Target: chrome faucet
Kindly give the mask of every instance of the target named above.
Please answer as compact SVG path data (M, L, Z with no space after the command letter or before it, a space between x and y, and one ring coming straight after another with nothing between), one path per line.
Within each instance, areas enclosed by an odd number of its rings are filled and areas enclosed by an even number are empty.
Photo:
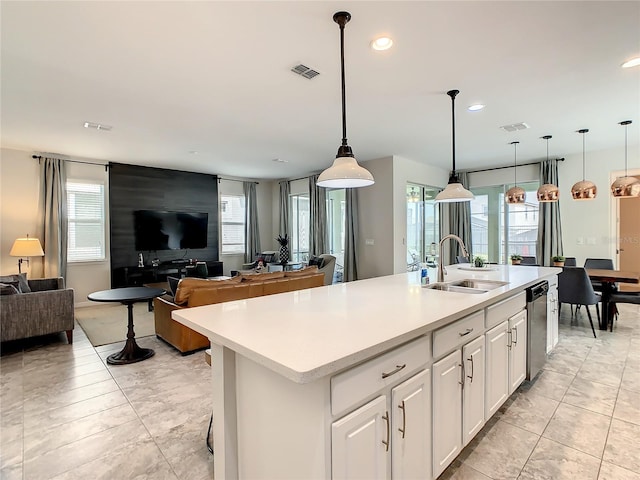
M441 239L439 243L439 255L437 281L439 282L443 282L446 271L444 268L442 254L442 247L445 240L450 239L455 239L460 246L463 256L468 256L468 253L462 239L458 236L453 234L448 234Z

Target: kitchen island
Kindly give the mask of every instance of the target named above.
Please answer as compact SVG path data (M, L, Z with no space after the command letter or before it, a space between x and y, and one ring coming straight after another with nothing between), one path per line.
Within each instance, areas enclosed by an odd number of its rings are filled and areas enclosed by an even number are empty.
M522 352L526 333L516 322L524 308L524 289L560 272L559 268L495 265L492 270L463 270L451 265L444 280L479 279L507 282L482 293L458 293L420 287L417 271L401 274L172 312L175 320L208 337L212 342L215 478L340 478L358 474L376 478L409 477L414 470L425 478L436 477L457 454L470 435L456 435L456 446L438 459L439 447L432 452L432 445L441 445L437 421L432 427L431 420L450 416L442 408L452 408L453 423L471 416L464 409L464 396L481 384L481 427L499 405L483 398L496 390L496 382L517 369L515 351ZM389 408L396 395L403 396L401 414L414 402L418 407L420 428L405 429L415 443L402 446L390 436L402 431L409 415L394 420L396 409ZM452 391L446 395L460 395L461 412L456 406L440 405L438 394L460 383L461 392ZM469 357L477 379L473 387L462 391L466 362L456 358ZM513 357L512 366L500 363L503 340L506 363ZM477 348L466 356L465 347ZM501 403L509 396L497 395ZM369 451L374 443L379 452ZM367 471L357 469L364 464ZM411 459L406 465L403 456Z

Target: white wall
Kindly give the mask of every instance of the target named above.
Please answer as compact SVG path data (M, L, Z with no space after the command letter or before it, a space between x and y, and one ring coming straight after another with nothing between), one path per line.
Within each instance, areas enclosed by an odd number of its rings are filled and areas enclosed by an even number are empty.
M624 169L624 146L616 149L591 152L586 152L586 179L595 183L598 189L596 200L576 201L571 198L570 189L575 182L582 180L582 154L568 156L559 164L560 190L560 207L563 230L563 246L565 256L576 256L578 266L583 264L585 258L616 258L616 205L618 201L612 197L610 190L611 176L612 172L622 173ZM637 173L639 166L640 150L630 146L628 151L629 169ZM640 212L637 220L640 222Z
M374 175L375 184L358 190L360 243L358 253L358 274L361 279L390 274L406 272L406 234L407 230L406 211L406 187L408 182L438 187L444 187L448 180L448 170L435 167L398 156L392 156L361 163ZM367 241L373 241L373 245L367 245Z

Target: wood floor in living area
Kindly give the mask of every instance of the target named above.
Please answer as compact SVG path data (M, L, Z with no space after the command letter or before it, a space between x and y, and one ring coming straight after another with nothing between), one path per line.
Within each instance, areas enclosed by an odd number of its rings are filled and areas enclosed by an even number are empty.
M154 348L157 355L143 362L122 366L106 365L105 357L121 348L123 343L93 348L78 326L73 346L67 345L63 334L22 344L4 344L0 364L0 478L5 480L86 479L211 479L213 475L213 457L206 448L205 437L211 408L210 373L202 352L184 357L153 336L139 339L140 346ZM523 384L440 478L460 480L513 479L640 480L640 328L640 306L619 305L620 315L613 333L598 331L598 338L594 340L585 315L572 320L568 308L563 308L559 343L536 382Z

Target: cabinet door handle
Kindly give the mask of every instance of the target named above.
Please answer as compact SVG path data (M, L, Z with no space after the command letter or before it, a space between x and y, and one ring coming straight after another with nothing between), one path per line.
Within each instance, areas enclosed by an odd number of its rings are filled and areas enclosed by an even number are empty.
M396 373L400 371L406 367L406 364L401 364L403 365L396 365L396 368L392 371L387 373L385 372L382 373L382 379L384 379L395 374Z
M512 330L510 327L507 331L507 344L509 351L512 347Z
M382 416L383 420L385 420L386 424L386 441L383 440L382 442L385 446L385 451L389 451L390 437L390 424L388 411L385 411L385 415Z
M464 333L460 333L459 331L459 336L465 336L471 333L472 331L473 333L473 328L467 328L465 332Z
M461 367L461 381L459 381L459 384L463 386L461 387L464 388L465 378L465 370L464 363L458 364L459 367Z
M516 345L518 340L518 335L517 326L516 326L511 330L515 331L515 340L513 340L513 344Z
M470 355L470 356L467 360L471 362L471 376L467 376L467 378L470 378L470 383L474 382L473 381L474 373L474 366L473 355Z
M406 438L405 437L406 427L406 414L405 401L403 400L399 406L398 404L398 408L402 410L402 428L398 428L402 435L402 439Z

